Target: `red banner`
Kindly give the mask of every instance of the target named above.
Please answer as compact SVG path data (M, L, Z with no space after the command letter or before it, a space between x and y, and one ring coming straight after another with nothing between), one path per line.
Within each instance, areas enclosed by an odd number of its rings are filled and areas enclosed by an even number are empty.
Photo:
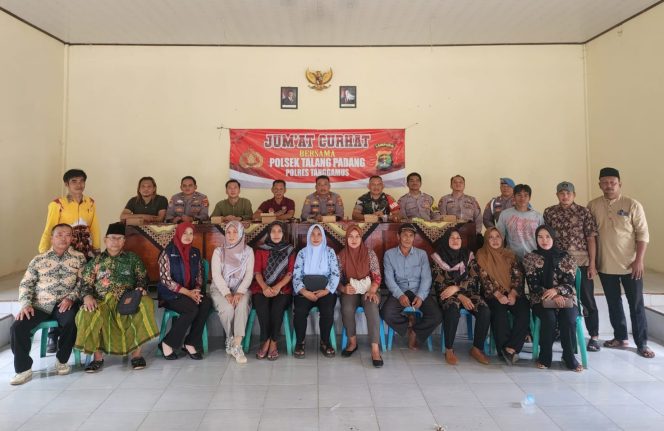
M405 129L346 129L336 130L230 129L230 177L240 181L243 188L270 188L274 179L285 179L289 188L312 188L318 175L327 175L336 188L365 188L369 177L373 175L381 175L386 187L396 187L403 186L405 179Z

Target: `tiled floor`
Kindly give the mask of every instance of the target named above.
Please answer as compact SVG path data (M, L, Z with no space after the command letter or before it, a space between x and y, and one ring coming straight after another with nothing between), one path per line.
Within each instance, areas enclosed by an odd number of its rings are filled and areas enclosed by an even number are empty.
M110 357L102 373L90 376L79 370L68 376L47 375L45 371L53 362L53 356L36 360L33 369L37 370L32 381L20 387L12 387L7 382L13 373L12 354L8 348L0 352L0 430L154 430L354 430L434 430L437 423L447 430L575 430L611 430L615 429L664 430L664 347L651 344L658 356L652 360L641 359L632 351L613 351L606 349L590 355L590 369L578 374L555 367L550 370L536 370L525 352L517 366L507 367L493 357L491 366L481 366L471 361L465 353L469 346L465 340L457 341L460 363L457 367L446 366L439 352L412 352L400 347L384 355L385 368L373 369L366 348L351 358L324 359L314 348L317 339L309 337L307 358L299 360L283 356L276 362L258 361L250 356L247 365L238 365L217 349L203 361L195 362L187 358L171 361L155 358L153 341L146 348L149 368L134 372L122 358ZM524 408L519 404L526 394L534 395L535 405Z

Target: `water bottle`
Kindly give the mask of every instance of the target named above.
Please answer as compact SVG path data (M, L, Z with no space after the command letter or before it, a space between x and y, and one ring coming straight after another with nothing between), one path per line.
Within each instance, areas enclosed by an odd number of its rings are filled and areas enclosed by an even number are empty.
M522 408L525 408L536 405L535 404L535 399L533 395L531 394L526 394L525 396L520 403Z

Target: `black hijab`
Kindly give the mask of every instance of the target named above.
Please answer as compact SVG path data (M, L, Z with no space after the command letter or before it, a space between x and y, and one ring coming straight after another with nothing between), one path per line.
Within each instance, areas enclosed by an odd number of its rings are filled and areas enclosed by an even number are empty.
M436 253L442 262L451 269L445 268L450 276L458 283L467 277L467 268L470 260L471 252L465 247L455 250L450 247L449 242L451 234L455 232L461 236L459 229L455 227L448 228L439 241L436 249ZM461 263L460 268L454 268ZM435 256L433 261L436 261Z
M269 254L267 266L263 272L263 276L267 284L271 285L276 282L287 266L290 254L293 252L294 248L287 239L287 234L286 225L279 221L274 221L268 225L267 233L267 237L263 245L260 246L261 249L268 250ZM275 226L280 226L284 235L279 243L275 243L272 239L270 233Z
M542 282L545 289L553 288L554 268L558 266L562 258L566 253L556 247L556 240L557 234L554 228L547 225L541 225L536 230L535 235L537 239L538 233L542 230L546 230L550 235L554 241L553 247L545 251L537 242L537 248L534 252L544 258L543 273L543 278Z

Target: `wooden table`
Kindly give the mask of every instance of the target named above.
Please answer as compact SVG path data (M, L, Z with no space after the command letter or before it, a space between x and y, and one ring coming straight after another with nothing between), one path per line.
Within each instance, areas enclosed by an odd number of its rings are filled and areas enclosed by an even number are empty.
M125 250L131 251L139 255L146 266L150 283L157 283L159 276L157 260L161 252L173 236L175 224L158 224L142 226L127 226L126 235ZM360 223L366 245L375 251L382 268L382 259L385 251L398 245L398 229L401 223L380 223L370 224ZM197 224L195 228L193 246L201 250L204 258L208 260L212 257L214 249L223 243L223 226L210 224ZM433 252L443 232L455 223L424 223L415 223L418 230L414 246L423 249L429 254ZM328 245L337 251L343 249L343 239L346 227L353 222L341 222L324 224ZM289 227L291 240L298 250L306 246L306 234L311 224L292 222ZM464 246L477 251L477 241L474 222L458 223ZM261 245L267 232L267 225L256 223L246 228L248 244L254 247Z

